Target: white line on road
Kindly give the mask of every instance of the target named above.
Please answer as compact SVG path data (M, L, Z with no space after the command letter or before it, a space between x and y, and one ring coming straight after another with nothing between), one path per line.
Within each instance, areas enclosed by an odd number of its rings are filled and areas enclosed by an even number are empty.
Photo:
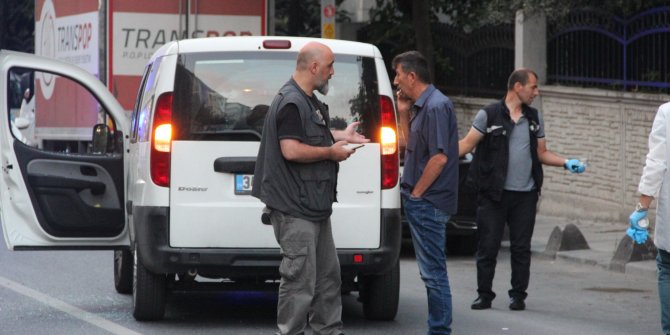
M57 309L85 322L115 334L130 335L138 335L141 334L136 332L86 311L66 303L62 301L10 280L1 276L0 277L0 286L4 286L4 287Z

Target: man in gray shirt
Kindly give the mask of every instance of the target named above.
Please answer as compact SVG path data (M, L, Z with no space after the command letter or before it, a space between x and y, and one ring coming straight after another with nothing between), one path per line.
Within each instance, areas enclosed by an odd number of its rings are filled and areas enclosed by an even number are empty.
M581 173L585 171L585 165L577 159L566 159L547 149L545 137L543 120L539 112L530 105L539 92L536 73L528 69L517 69L510 75L505 99L482 108L476 116L471 129L459 143L459 156L463 156L477 147L470 168L468 179L478 191L477 224L480 238L476 257L477 269L478 296L471 306L472 310L488 309L496 295L492 289L496 263L505 223L509 226L512 273L509 308L513 310L524 310L530 273L530 244L534 227L537 203L543 180L542 165L563 166L572 173Z

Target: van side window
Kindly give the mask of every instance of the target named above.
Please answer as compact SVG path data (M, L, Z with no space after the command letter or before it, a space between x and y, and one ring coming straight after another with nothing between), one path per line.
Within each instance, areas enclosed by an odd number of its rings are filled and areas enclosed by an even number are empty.
M152 67L151 63L146 66L142 79L140 86L141 90L138 93L133 111L131 118L131 130L130 139L131 143L137 142L138 124L138 116L140 109L141 103L143 100L144 93L146 89L145 86L147 82L147 78L149 74Z
M148 70L148 75L146 76L145 83L141 86L142 90L138 108L137 125L137 141L141 142L145 142L149 140L150 132L150 124L151 114L153 110L154 95L155 93L157 76L162 58L157 58Z
M118 153L122 149L120 133L116 127L114 120L96 96L80 83L68 77L43 71L31 71L27 73L25 69L13 68L9 70L9 78L10 82L16 78L26 78L34 89L34 94L26 90L19 108L10 108L10 129L15 139L27 145L44 151L74 154L103 154Z

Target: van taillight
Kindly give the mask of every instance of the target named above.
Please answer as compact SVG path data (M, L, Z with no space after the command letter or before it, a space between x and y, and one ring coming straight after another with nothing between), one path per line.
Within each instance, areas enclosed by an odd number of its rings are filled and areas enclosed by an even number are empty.
M381 123L381 132L380 136L381 148L381 163L382 189L390 189L397 185L399 173L399 161L397 141L397 129L396 118L392 101L390 97L386 96L380 96Z
M172 92L166 92L159 96L154 114L153 125L151 136L150 171L152 180L156 185L161 186L168 187L169 185L172 131L171 117L173 96Z

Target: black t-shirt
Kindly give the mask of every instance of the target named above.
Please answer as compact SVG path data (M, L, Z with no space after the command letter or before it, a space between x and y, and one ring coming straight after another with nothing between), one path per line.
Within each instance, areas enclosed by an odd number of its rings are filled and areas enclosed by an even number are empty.
M277 134L279 140L286 139L295 139L301 141L304 137L304 130L302 126L301 120L297 105L291 103L286 105L278 112L277 119Z

